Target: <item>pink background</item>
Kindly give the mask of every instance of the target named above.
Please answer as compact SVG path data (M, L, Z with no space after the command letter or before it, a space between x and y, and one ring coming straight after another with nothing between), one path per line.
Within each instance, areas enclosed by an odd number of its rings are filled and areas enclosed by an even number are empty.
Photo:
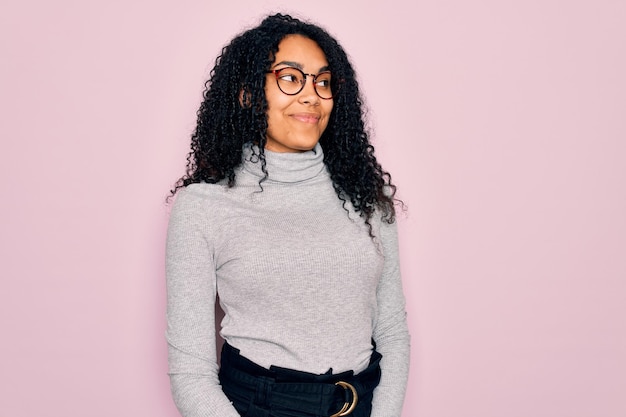
M163 202L171 183L181 175L204 79L223 43L267 12L284 9L325 24L350 52L367 98L379 158L392 174L410 211L400 221L403 272L412 338L412 368L403 417L622 417L626 415L626 7L625 1L498 1L428 0L413 2L346 2L331 0L299 2L295 9L270 0L208 2L192 1L2 1L0 12L0 195L0 276L0 416L176 417L165 370L163 247L168 212Z

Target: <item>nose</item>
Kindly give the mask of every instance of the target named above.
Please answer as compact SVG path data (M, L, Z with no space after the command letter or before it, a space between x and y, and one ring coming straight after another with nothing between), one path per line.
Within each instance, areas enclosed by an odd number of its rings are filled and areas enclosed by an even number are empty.
M299 101L303 103L315 104L319 104L320 99L315 89L315 79L316 75L312 74L304 74L305 77L303 82L304 86L298 96ZM308 81L310 78L310 82Z

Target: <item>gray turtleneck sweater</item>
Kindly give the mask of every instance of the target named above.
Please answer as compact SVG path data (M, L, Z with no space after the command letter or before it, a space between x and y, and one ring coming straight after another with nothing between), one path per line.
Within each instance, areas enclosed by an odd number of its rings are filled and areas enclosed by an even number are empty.
M372 417L400 417L408 372L409 339L398 259L396 226L372 218L375 240L370 237L362 219L352 209L348 214L337 196L323 161L322 149L318 144L313 151L301 153L276 153L265 150L269 177L258 186L263 175L258 159L251 158L251 148L244 149L244 162L236 173L236 187L230 188L222 184L192 184L179 192L170 217L167 240L167 338L169 350L169 370L174 401L184 417L239 417L221 389L217 375L215 321L215 302L217 294L225 316L221 324L221 336L244 356L264 367L274 365L314 373L360 371L367 366L372 350L373 337L381 354L382 379L374 394Z

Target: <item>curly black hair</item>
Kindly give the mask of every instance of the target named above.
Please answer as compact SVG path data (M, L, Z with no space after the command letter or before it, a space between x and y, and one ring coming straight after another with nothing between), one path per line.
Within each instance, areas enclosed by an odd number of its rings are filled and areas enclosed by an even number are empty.
M258 144L259 159L266 174L264 150L268 125L266 112L268 107L264 90L267 71L272 64L280 42L286 36L295 34L304 36L316 42L325 55L334 79L341 79L341 87L333 98L334 102L328 125L319 141L324 153L324 161L338 196L345 206L348 201L365 221L372 235L370 220L378 209L382 220L392 224L395 219L394 205L396 189L388 172L384 171L377 161L365 127L363 105L354 70L344 50L333 37L320 27L283 14L275 14L265 18L260 25L237 36L221 51L206 83L202 103L197 113L197 125L192 137L186 173L175 185L171 192L172 196L181 188L193 183L214 183L225 181L230 188L236 184L235 169L242 163L244 143Z

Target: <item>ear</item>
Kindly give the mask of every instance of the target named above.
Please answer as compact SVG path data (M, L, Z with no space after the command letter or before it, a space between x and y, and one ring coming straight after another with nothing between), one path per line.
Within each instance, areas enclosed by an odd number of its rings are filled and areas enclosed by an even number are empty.
M251 94L248 88L244 86L240 91L239 94L239 103L242 108L246 109L251 107Z

